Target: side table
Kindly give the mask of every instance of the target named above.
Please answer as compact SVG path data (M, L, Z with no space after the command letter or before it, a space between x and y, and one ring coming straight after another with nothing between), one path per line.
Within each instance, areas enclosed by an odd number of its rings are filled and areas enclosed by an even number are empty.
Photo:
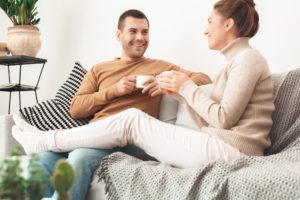
M8 79L9 83L4 85L0 85L0 91L7 92L9 92L9 99L8 114L10 114L11 100L11 93L14 92L19 92L19 107L21 110L21 92L26 91L33 91L35 92L36 102L38 103L37 91L39 82L44 68L44 66L47 61L46 59L39 58L27 56L20 55L16 55L14 56L0 56L0 65L2 65L7 66L8 72ZM42 66L35 86L28 85L24 84L21 84L22 66L25 65L30 65L32 64L42 64ZM18 83L11 83L11 79L10 66L14 66L12 65L19 65L19 79Z

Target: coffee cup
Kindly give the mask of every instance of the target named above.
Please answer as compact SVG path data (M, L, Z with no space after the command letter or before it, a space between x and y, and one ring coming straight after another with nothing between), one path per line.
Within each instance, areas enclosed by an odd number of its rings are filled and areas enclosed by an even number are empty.
M152 77L148 75L137 75L136 78L136 88L144 88L144 84Z

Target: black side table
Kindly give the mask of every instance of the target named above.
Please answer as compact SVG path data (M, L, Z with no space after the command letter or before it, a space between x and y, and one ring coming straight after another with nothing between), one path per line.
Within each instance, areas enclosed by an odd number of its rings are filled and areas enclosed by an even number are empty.
M38 85L44 68L44 66L47 61L46 59L39 58L27 56L19 55L15 55L17 56L0 56L0 65L4 65L7 66L8 72L8 76L9 84L1 85L0 86L0 91L7 92L9 92L9 101L8 114L10 114L11 100L11 93L14 92L19 92L19 107L21 110L21 92L26 91L34 91L35 93L36 101L38 104L38 99L36 90L38 89ZM36 85L34 86L29 85L21 84L21 79L22 65L28 65L31 64L42 64L42 65L38 79ZM11 83L10 66L14 66L12 65L19 65L19 82L17 83Z

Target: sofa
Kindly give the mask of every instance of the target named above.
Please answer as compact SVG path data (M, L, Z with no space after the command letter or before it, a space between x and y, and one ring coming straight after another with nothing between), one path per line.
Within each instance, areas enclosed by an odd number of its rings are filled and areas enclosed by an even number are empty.
M262 176L263 181L260 180L256 183L250 182L254 180L247 177L251 172L251 165L254 163L262 163L263 159L263 165L254 165L257 166L266 166L258 171L273 170L274 164L281 167L286 165L277 165L272 156L279 154L294 141L297 137L294 133L290 141L286 141L277 135L271 136L273 145L265 151L266 156L262 157L248 157L229 165L220 161L214 163L199 169L187 170L174 168L165 164L154 161L143 161L121 153L115 153L105 158L100 167L96 171L87 196L87 200L98 199L105 199L104 193L106 192L108 199L254 199L263 199L264 195L273 199L300 199L300 188L298 187L300 182L300 145L296 154L293 159L280 161L288 163L287 168L292 162L292 169L289 168L292 177L285 173L277 180L267 180L269 177ZM49 102L43 102L36 106L21 109L20 112L27 121L43 130L58 128L66 128L77 126L84 124L88 121L72 122L65 123L68 125L60 123L60 117L55 118L53 115L68 114L61 111L62 107L67 108L70 100L76 91L78 87L74 87L73 91L67 90L67 92L63 90L69 85L79 85L80 81L76 80L74 84L74 77L70 78L74 69L68 79L59 90L54 99ZM163 96L161 103L159 116L160 120L193 129L200 130L189 116L186 110L173 99L167 96ZM7 156L12 146L17 143L11 135L11 128L14 123L12 119L11 115L2 115L0 118L0 143L1 141L0 157ZM274 94L275 106L287 103L282 101L276 102L278 93L283 96L292 92L281 88L282 84L285 83L288 73L281 73L279 74L272 74L272 79L274 87ZM277 191L280 186L273 190L265 185L277 183L281 184L281 180L283 185L283 192ZM236 177L232 178L225 173L237 172L246 171L242 173L243 180ZM237 179L241 181L232 185L237 186L243 185L243 190L233 189L230 183ZM209 94L211 85L201 86ZM61 106L49 112L48 105L53 108L57 104ZM290 186L294 191L286 191L284 187L286 185ZM295 128L291 122L290 124L291 128L287 127L282 132ZM219 180L226 180L227 181L213 185ZM39 115L43 115L45 119L38 119ZM250 189L247 192L247 184L251 185ZM208 177L215 177L210 182ZM277 112L278 116L284 114ZM278 125L279 123L274 123L274 127ZM276 174L276 169L271 172ZM257 174L257 169L252 171ZM279 145L276 140L281 142ZM48 127L43 124L49 124Z

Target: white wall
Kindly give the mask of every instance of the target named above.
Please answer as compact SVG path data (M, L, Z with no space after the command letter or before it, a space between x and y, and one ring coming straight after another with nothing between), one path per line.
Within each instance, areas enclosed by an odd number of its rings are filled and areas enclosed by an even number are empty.
M203 33L207 24L207 18L215 1L207 1L191 0L187 1L175 0L166 0L162 1L156 0L149 1L133 0L112 0L108 1L100 0L42 0L37 3L41 22L38 27L41 31L42 47L37 57L48 58L40 83L38 94L41 101L52 97L69 72L74 62L78 60L88 69L95 63L120 56L121 48L115 37L116 26L119 15L127 9L134 8L142 10L148 17L150 21L150 44L146 53L147 57L165 59L191 70L200 70L213 76L224 64L224 58L217 52L209 50L207 46L207 40ZM272 72L281 72L299 67L300 61L298 54L300 50L300 29L299 25L300 17L299 9L300 5L300 0L287 0L283 1L275 0L256 0L257 8L260 14L261 23L260 30L256 37L251 40L251 44L262 52L268 61ZM4 13L0 10L0 41L6 41L6 30L11 23ZM23 82L32 83L37 75L37 67L28 67L23 77ZM8 94L0 92L0 114L7 114ZM30 92L22 93L23 106L29 106L35 103L34 95ZM5 67L0 66L0 85L7 83L7 71ZM14 113L18 108L18 97L15 93L12 100L13 104L12 109Z

